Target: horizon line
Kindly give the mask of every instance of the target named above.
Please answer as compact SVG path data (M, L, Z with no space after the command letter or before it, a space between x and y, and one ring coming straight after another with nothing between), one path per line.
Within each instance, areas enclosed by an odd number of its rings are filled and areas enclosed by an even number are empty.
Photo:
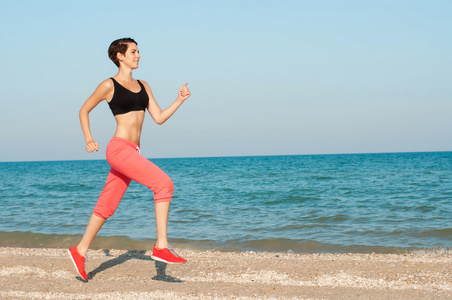
M405 151L383 152L360 152L334 153L302 154L279 154L245 155L235 155L213 156L197 156L175 157L152 157L147 159L151 160L158 159L179 159L202 158L228 158L261 157L271 157L294 156L314 156L337 155L358 155L381 154L403 154L438 153L445 153L452 152L452 150L445 150L443 151ZM0 161L0 163L7 163L30 162L58 162L81 161L104 161L107 159L60 159L58 160L35 160L13 161Z

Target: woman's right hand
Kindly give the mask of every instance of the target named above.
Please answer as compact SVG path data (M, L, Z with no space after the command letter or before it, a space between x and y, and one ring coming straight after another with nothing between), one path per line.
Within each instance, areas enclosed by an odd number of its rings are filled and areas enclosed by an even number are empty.
M90 152L96 151L100 150L99 149L98 143L93 141L89 142L88 142L85 149L87 150L85 151L92 153Z

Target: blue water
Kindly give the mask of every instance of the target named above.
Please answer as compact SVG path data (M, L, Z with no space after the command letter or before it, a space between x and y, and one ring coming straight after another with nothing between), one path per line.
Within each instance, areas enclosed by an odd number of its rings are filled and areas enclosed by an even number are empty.
M170 241L188 246L232 250L285 251L290 249L296 252L394 252L424 248L452 248L452 152L432 153L407 153L287 156L150 159L174 179L175 191L171 207L168 233ZM83 233L90 215L105 182L109 167L106 161L52 161L48 162L0 162L0 246L48 246L50 240L63 244L66 239L75 235L74 242ZM106 223L98 235L119 241L152 241L156 238L152 192L133 181L116 212Z

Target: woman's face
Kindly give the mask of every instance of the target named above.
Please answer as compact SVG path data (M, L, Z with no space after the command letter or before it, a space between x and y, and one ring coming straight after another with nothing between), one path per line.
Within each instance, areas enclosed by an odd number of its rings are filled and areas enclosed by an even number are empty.
M130 68L133 69L139 68L138 67L139 60L141 56L140 55L136 44L134 43L128 43L128 48L125 54L123 55L120 53L118 54L121 62L122 59L123 64L124 64Z

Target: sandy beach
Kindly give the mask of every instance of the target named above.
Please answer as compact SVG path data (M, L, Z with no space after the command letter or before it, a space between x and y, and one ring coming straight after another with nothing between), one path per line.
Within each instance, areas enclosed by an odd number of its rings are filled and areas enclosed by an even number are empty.
M0 248L0 299L7 299L452 299L452 255L448 252L436 254L303 254L281 253L231 252L179 250L180 255L189 260L185 265L167 265L153 261L150 257L150 251L105 250L90 250L87 270L90 281L84 282L76 273L65 249L13 248Z

